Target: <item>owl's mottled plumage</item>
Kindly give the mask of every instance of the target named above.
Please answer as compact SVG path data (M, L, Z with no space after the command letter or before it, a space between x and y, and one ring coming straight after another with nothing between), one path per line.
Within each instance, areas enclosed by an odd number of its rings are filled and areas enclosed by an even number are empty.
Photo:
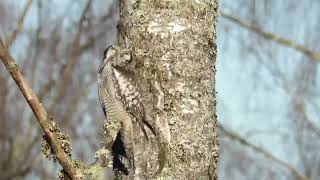
M151 125L147 122L146 117L145 109L142 100L140 87L136 78L134 71L129 68L132 60L131 54L130 50L114 46L111 46L106 49L104 56L104 59L101 67L99 71L98 80L98 90L99 98L102 108L108 122L109 121L124 123L130 121L135 122L136 120L139 124L147 139L147 134L145 130L144 125L146 125L155 135L155 132ZM117 131L118 135L116 139L122 140L118 137L124 134L118 134L122 132L118 132ZM114 142L113 145L118 144L117 142Z
M113 118L114 113L127 113L140 123L142 129L144 124L155 134L154 130L151 125L147 122L146 117L144 106L142 102L141 91L140 87L133 71L127 68L128 64L132 61L132 58L129 49L122 49L118 47L111 46L106 49L103 64L100 69L99 74L98 81L99 85L98 90L100 102L102 106L104 113L107 118Z

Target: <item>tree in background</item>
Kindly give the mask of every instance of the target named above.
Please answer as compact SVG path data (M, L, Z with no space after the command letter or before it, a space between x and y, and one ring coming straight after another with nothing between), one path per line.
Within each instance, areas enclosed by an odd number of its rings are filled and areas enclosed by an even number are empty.
M120 5L119 43L133 49L133 54L138 61L137 69L143 89L148 114L153 120L159 132L159 138L165 149L165 157L158 159L153 156L156 140L152 139L144 146L150 153L145 154L151 167L153 163L163 163L163 170L156 176L166 178L217 179L216 171L218 154L218 143L216 134L215 95L214 83L216 50L215 39L215 24L218 6L216 1L196 1L187 0L176 2L156 1L122 1ZM75 159L92 159L92 154L96 150L102 137L97 132L102 132L101 125L96 119L103 119L95 91L90 88L95 84L97 71L101 58L96 56L106 45L106 41L100 37L108 37L114 28L105 22L116 24L116 14L112 8L100 11L107 14L100 14L92 9L98 9L103 3L99 1L95 2L90 0L84 3L79 18L70 16L73 9L78 4L73 1L66 5L66 12L49 18L51 4L39 0L35 3L28 1L13 32L5 42L6 48L2 47L0 57L15 80L34 112L40 125L45 132L46 142L42 149L49 150L63 168L65 174L73 179L77 179L83 175L87 177L101 177L101 170ZM50 164L43 167L37 164L42 163L38 145L41 138L41 131L35 128L33 116L17 94L10 95L13 84L5 74L1 73L2 112L4 124L1 136L1 152L7 155L1 157L0 162L5 178L36 177L43 179L52 179L54 175L50 173ZM38 28L34 31L23 31L23 25L28 28L25 18L32 3L37 5ZM22 44L17 42L23 42L23 36L26 40L27 46L33 48L22 52L14 49L25 49ZM21 67L17 66L6 49L12 50ZM26 76L36 93L30 89L22 74ZM73 157L69 156L70 139L72 139ZM69 19L63 20L64 15L69 15ZM68 132L64 135L61 131Z
M297 1L257 1L253 0L241 1L224 1L221 5L221 17L219 29L218 44L220 56L217 86L219 90L218 98L219 102L218 107L219 119L224 128L220 128L223 135L220 172L220 177L226 179L278 179L319 179L319 153L315 150L319 148L319 136L318 95L319 82L317 77L319 57L319 49L316 43L319 37L316 30L319 26L315 17L319 16L319 4L314 1L306 1L302 4ZM227 83L223 83L222 77L226 74L230 77ZM239 141L242 146L235 146L235 141ZM232 101L225 101L232 94ZM232 89L232 93L228 93L228 88ZM227 130L231 128L235 131ZM233 90L236 86L237 91Z

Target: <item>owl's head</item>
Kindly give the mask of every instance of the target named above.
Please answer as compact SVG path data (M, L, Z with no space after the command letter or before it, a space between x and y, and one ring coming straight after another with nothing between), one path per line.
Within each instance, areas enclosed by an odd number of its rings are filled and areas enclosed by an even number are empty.
M124 48L118 46L112 45L110 45L104 52L103 65L108 64L106 63L111 63L112 66L125 67L132 62L132 57L130 49Z

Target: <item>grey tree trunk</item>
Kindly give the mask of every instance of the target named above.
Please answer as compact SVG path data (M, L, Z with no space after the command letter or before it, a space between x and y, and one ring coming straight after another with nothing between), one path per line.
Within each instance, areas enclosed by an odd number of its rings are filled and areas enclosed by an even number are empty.
M132 49L133 55L137 62L136 68L143 91L147 114L152 120L158 134L157 139L152 138L148 141L139 139L138 134L135 139L134 150L135 166L141 167L140 171L146 171L148 178L175 179L217 179L216 171L218 158L218 149L219 143L216 131L217 118L216 113L215 82L215 65L217 52L216 45L216 22L218 14L218 0L121 0L120 5L120 16L118 40L120 44Z

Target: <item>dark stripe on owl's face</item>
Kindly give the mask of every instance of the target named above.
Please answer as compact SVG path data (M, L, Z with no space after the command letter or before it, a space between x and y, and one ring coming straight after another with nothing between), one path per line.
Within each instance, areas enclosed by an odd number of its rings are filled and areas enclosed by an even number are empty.
M108 62L109 62L112 57L115 53L115 50L113 46L111 45L107 47L104 52L103 59L102 63L100 67L99 72L101 74L103 70L107 63Z
M105 49L105 50L103 54L103 61L105 61L109 59L114 53L115 51L113 46L111 45L109 46Z

